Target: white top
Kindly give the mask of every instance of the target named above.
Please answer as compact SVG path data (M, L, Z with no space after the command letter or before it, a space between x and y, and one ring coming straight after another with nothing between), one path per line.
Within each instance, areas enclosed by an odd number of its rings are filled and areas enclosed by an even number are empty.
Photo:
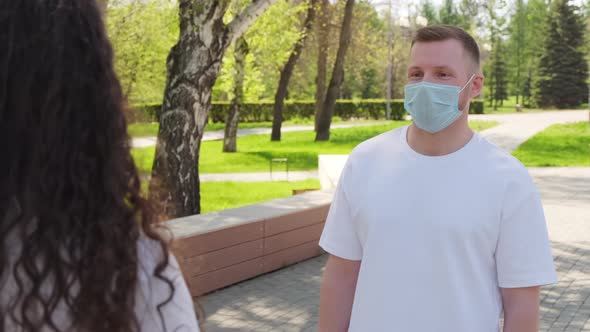
M172 281L175 289L173 298L170 303L162 307L161 312L166 328L164 331L162 326L162 320L157 309L157 305L164 302L168 297L170 293L169 287L162 281L153 276L153 272L157 264L161 259L157 256L160 252L159 246L153 242L142 241L139 245L140 261L142 262L139 274L139 286L136 301L136 306L135 310L142 332L155 332L166 331L185 332L199 332L199 328L196 317L194 304L178 264L174 256L170 253L169 260L169 264L163 273L168 279Z
M185 332L198 332L199 329L192 299L175 258L170 254L168 267L161 273L171 281L176 289L170 302L161 308L162 321L157 305L164 302L170 294L170 290L167 284L153 276L153 272L157 264L161 259L161 250L156 242L143 237L138 244L139 265L138 270L138 282L135 312L142 332L157 332L164 331L162 323L166 326L166 331ZM15 282L11 272L0 278L0 305L4 306L8 303L12 303L16 290ZM71 321L69 317L67 308L63 302L58 305L53 315L54 322L63 330L70 328ZM20 245L11 240L9 252L13 257L18 254ZM8 321L8 331L18 332L20 330L13 326L15 324ZM51 292L51 286L43 285L45 292ZM40 332L54 331L46 327Z
M330 254L350 260L362 260L353 306L349 331L357 332L374 331L450 332L498 332L502 307L500 288L514 288L549 284L557 281L543 210L538 192L525 167L518 161L477 134L461 150L445 156L431 157L416 153L407 143L407 126L380 135L361 144L351 153L338 184L320 244Z

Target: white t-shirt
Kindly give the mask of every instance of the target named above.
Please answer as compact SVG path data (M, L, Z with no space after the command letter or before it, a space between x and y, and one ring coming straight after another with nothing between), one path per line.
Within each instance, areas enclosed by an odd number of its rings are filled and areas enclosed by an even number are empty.
M193 302L175 257L170 253L169 264L164 270L162 274L173 282L175 289L174 295L170 302L161 308L162 321L157 305L164 302L168 297L170 292L168 285L163 281L153 276L153 272L157 264L161 259L161 251L157 243L142 236L138 244L139 263L138 270L138 282L136 296L135 312L142 332L164 332L163 323L167 331L184 332L199 332L199 327L197 321ZM16 284L11 272L0 276L0 305L5 306L9 303L12 303L17 290ZM70 328L71 320L68 314L68 309L62 301L57 307L52 316L54 321L63 331ZM9 247L9 256L15 257L19 253L20 244L10 240ZM17 332L21 330L16 328L7 316L7 331ZM45 292L50 292L52 288L44 283L43 288ZM41 332L54 330L45 327Z
M161 308L161 318L156 306L168 298L170 291L167 284L153 276L153 272L161 258L157 255L161 252L159 248L151 239L139 242L139 252L141 264L139 274L139 285L136 300L135 310L142 332L157 332L164 331L187 332L199 332L193 301L175 257L170 253L168 267L162 272L173 284L175 289L173 297L170 302ZM166 328L162 329L162 317Z
M431 157L416 153L407 143L407 126L380 135L361 144L352 152L342 173L320 242L321 246L332 255L351 260L362 260L353 306L349 331L358 332L401 331L424 332L498 332L502 305L500 288L514 288L549 284L557 281L543 210L538 192L525 167L518 161L477 134L461 150L445 156Z

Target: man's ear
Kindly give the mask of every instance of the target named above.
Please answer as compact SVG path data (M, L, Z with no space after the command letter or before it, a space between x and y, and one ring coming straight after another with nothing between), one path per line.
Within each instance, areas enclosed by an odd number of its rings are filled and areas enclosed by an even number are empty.
M479 73L478 73L473 80L473 81L470 93L470 98L474 98L480 95L483 88L484 82L484 78L483 74Z

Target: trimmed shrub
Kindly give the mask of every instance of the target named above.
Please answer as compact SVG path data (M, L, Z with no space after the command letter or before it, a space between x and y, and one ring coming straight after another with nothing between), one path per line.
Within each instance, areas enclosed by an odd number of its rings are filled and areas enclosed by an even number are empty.
M335 115L344 120L353 119L386 119L386 99L364 99L362 100L337 100L335 107ZM245 103L241 105L240 118L240 122L255 122L272 121L272 115L274 102L268 101L263 101L255 103ZM313 118L315 113L315 104L313 100L306 100L296 101L290 100L285 102L283 120L289 120L299 118ZM134 119L146 121L159 121L160 104L143 104L134 106L132 113L141 113L134 116L130 120ZM217 123L225 121L230 106L230 102L213 102L209 117L210 121ZM391 120L402 120L406 112L405 112L403 100L399 99L391 100ZM484 114L484 105L483 101L477 100L471 102L470 113L475 114Z

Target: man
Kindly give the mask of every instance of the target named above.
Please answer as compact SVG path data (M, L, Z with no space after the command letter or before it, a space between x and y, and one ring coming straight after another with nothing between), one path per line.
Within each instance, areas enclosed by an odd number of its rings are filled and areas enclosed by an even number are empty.
M461 29L450 26L432 26L418 30L412 44L405 97L406 110L412 115L413 124L378 136L359 145L351 154L342 173L320 243L331 255L325 269L321 292L320 332L352 331L357 332L398 331L403 332L496 332L500 329L499 317L504 310L504 332L537 332L538 328L540 286L557 281L541 202L533 181L522 164L472 131L468 125L469 103L481 92L484 79L480 70L478 46L472 37Z

